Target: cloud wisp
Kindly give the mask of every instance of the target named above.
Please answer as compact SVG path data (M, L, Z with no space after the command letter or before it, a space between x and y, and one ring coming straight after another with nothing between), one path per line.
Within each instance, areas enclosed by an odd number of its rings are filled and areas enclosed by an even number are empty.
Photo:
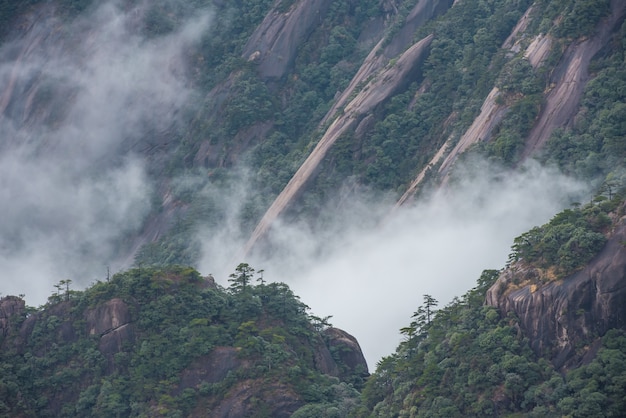
M202 12L181 25L179 29L163 36L147 38L140 31L143 9L122 10L115 2L104 2L87 15L69 22L61 22L49 8L41 8L28 31L0 47L0 83L9 87L0 96L0 211L3 215L0 224L0 291L5 294L25 293L28 304L43 304L59 280L70 279L77 288L106 276L107 266L113 271L123 268L116 249L127 234L138 230L150 208L151 182L147 174L146 150L157 148L179 121L179 115L194 97L186 75L185 61L188 48L198 41L210 23L210 15Z

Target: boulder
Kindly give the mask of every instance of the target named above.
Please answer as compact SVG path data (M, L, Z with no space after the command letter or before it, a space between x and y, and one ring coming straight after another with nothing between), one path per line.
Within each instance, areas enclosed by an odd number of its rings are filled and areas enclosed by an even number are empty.
M359 344L355 337L344 331L337 328L331 327L323 331L324 336L327 340L330 351L335 353L336 359L340 364L345 365L345 368L340 370L340 379L346 379L355 374L360 374L363 378L369 375L366 361Z

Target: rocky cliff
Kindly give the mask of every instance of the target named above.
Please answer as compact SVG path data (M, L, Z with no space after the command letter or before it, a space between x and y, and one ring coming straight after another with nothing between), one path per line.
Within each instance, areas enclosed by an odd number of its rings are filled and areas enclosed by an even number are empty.
M288 10L281 11L284 7L281 1L271 10L249 39L243 51L244 58L257 64L258 72L263 79L279 79L285 75L288 69L292 67L298 49L310 34L315 26L321 24L331 4L331 0L314 0L310 1L298 1L291 5Z
M512 312L518 318L521 330L529 338L531 346L538 355L544 355L551 359L556 368L565 369L579 365L586 355L593 359L593 350L598 339L611 328L626 329L626 245L626 218L621 217L609 234L608 241L603 250L584 268L569 276L555 281L546 281L541 271L522 262L515 263L503 271L496 283L487 292L486 303L499 309L503 317Z

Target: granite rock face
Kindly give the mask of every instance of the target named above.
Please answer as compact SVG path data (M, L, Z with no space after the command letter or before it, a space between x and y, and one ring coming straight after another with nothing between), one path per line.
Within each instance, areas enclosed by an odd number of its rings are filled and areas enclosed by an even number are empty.
M355 337L340 329L332 327L324 330L324 337L327 339L330 350L335 352L341 363L347 366L350 373L348 374L352 374L356 371L362 370L362 374L365 378L368 374L368 369L367 364L359 344ZM340 378L345 377L342 372L340 372Z
M118 298L114 298L84 313L88 335L96 335L100 337L98 347L99 350L108 361L108 372L114 371L114 355L121 351L125 343L132 343L135 338L135 333L129 307L124 301Z
M557 368L568 369L581 361L588 347L610 328L626 328L626 248L623 244L626 240L626 220L622 219L613 230L605 247L585 268L566 278L541 285L538 271L534 268L514 265L504 271L497 281L487 293L486 303L499 309L502 315L512 312L519 318L522 331L528 336L532 348L538 354L548 355Z
M7 296L7 297L0 299L0 337L4 337L8 335L13 321L24 312L25 306L24 300L18 297L12 296Z
M316 26L322 22L331 2L330 0L308 0L297 2L286 10L282 11L280 2L266 17L249 39L243 51L243 57L258 64L258 71L262 78L269 79L278 79L285 75L294 62L298 49L303 41L307 38Z

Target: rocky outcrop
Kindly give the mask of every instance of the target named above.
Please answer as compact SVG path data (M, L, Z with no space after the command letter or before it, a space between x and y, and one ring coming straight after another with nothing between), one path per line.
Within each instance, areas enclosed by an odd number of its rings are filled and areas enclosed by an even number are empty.
M248 364L238 356L239 350L234 347L215 347L211 353L196 360L182 372L179 388L181 392L187 388L197 388L203 383L216 383L222 381L230 373L235 371L241 367L246 367Z
M6 296L0 300L0 337L4 337L8 335L14 323L25 311L25 302L22 298L14 296Z
M596 35L590 38L573 42L564 53L560 63L552 74L552 83L550 91L546 95L543 107L526 141L521 159L526 159L543 146L556 128L568 126L576 113L584 88L589 78L588 67L591 60L597 52L609 42L613 33L623 22L626 11L626 3L613 0L611 16L600 23ZM506 103L506 100L498 100L502 92L495 86L484 100L480 113L474 120L471 126L461 137L452 150L448 151L451 144L449 138L426 166L418 175L398 202L397 206L401 205L414 195L429 169L437 168L445 184L450 169L460 155L474 144L491 139L493 133L507 113L512 103ZM533 68L538 68L545 62L554 45L554 39L549 35L541 34L533 38L530 42L525 38L524 33L530 21L533 9L532 5L519 20L512 32L502 45L513 56L521 51Z
M266 234L272 224L299 193L315 173L321 162L339 137L357 126L359 122L378 106L414 80L419 69L428 52L428 48L433 39L433 35L429 35L412 46L402 54L394 65L383 70L367 84L345 108L342 114L337 117L328 128L311 153L274 201L256 227L243 250L243 255L247 254L259 239Z
M280 11L282 2L278 2L272 11L266 17L249 39L242 53L244 58L257 63L260 76L266 79L280 79L292 65L299 47L303 41L307 38L317 25L321 23L331 3L331 0L299 0L286 11Z
M468 130L464 133L451 152L446 156L439 169L440 174L445 175L461 153L465 151L472 145L480 141L484 141L489 139L494 129L501 121L504 116L508 111L508 107L497 101L501 91L496 87L494 87L483 103L480 113Z
M577 364L585 353L585 348L611 328L626 328L626 248L623 244L626 240L626 220L622 219L602 251L582 270L562 280L543 284L537 270L516 264L504 271L497 281L487 293L486 303L499 309L502 315L512 312L519 318L521 330L528 336L531 346L537 354L548 355L557 368L568 368Z
M374 46L345 90L338 96L333 105L321 122L321 126L331 120L336 114L358 91L358 86L366 82L368 78L386 66L390 61L408 48L412 43L415 30L429 20L445 12L453 3L449 0L419 0L405 20L399 31L389 40L383 38ZM383 5L389 14L397 14L397 10L392 1Z
M135 334L128 305L120 299L114 298L105 303L98 306L94 309L87 311L85 314L87 333L93 335L100 337L98 348L103 355L108 359L109 367L110 372L114 366L114 355L122 350L124 344L134 341Z
M230 388L224 397L211 404L202 403L190 416L205 416L207 409L211 410L211 417L239 417L250 416L262 409L267 411L272 417L288 417L305 403L290 385L277 382L269 382L258 379L241 381ZM328 375L351 381L355 374L365 377L369 376L366 362L358 342L353 336L342 330L330 327L322 332L322 336L314 347L313 358L316 370ZM177 393L181 393L188 388L199 389L206 384L218 384L231 375L244 374L254 364L240 355L240 349L235 347L216 347L208 354L197 359L182 372Z
M207 417L207 408L210 408L210 417L217 418L232 418L258 416L260 411L265 411L268 416L279 418L288 418L305 403L288 385L277 382L268 382L260 380L246 380L239 383L229 390L219 404L214 406L201 405L192 412L191 417Z
M96 335L103 336L131 322L130 312L127 304L119 298L115 298L85 313L88 335Z
M611 15L600 23L594 36L572 43L564 53L561 61L552 74L552 87L545 99L545 103L537 121L529 134L523 153L524 159L542 147L556 128L568 126L572 121L580 102L584 88L589 80L589 65L592 59L610 40L614 31L620 27L626 14L626 3L621 0L612 0L611 5Z
M247 254L259 239L266 234L272 224L298 194L313 176L323 159L339 137L350 130L355 130L361 121L367 118L368 114L415 79L421 63L426 56L428 47L433 39L432 34L412 45L415 30L429 20L445 12L452 4L452 0L419 0L404 20L398 32L389 39L381 39L370 52L345 90L339 94L333 105L322 120L320 126L330 123L324 134L312 152L263 216L243 250L243 255ZM287 67L280 67L282 72L273 73L263 70L270 65L264 63L264 54L259 50L259 54L249 45L256 44L264 45L274 42L262 41L261 35L268 31L262 24L246 47L245 52L250 60L259 61L259 71L267 77L282 75ZM386 2L381 5L391 17L399 12L393 2ZM394 65L389 65L392 59L397 59ZM271 15L265 20L277 19ZM264 36L271 40L276 36ZM277 59L272 54L271 59Z
M369 376L367 364L359 344L355 337L340 329L332 327L323 331L324 336L327 340L331 352L334 352L341 364L345 365L348 369L340 371L339 378L346 378L350 375L359 374L363 377Z
M339 368L337 364L333 358L331 353L328 347L324 344L320 342L316 348L314 355L315 368L322 373L328 375L337 377L340 373Z

